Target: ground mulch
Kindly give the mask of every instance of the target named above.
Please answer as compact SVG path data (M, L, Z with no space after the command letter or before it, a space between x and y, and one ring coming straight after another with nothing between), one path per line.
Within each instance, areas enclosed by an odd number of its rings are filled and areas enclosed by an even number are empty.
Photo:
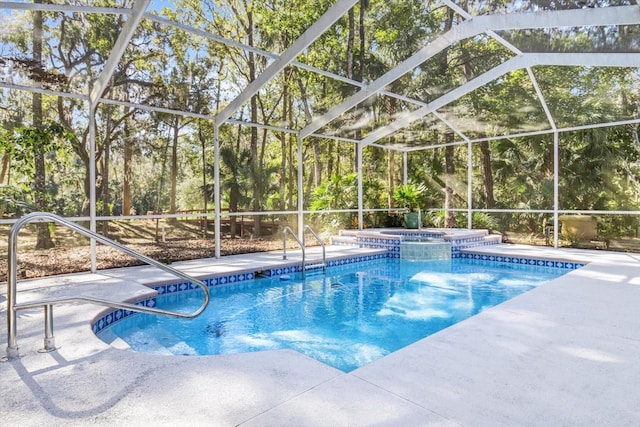
M166 264L174 262L215 257L215 242L213 238L203 239L197 224L182 221L166 224L167 242L161 242L154 222L142 220L126 222L112 221L109 230L109 237L124 244L130 249ZM86 238L78 239L76 235L63 229L57 229L55 235L57 244L56 248L45 250L35 250L35 233L27 229L19 241L21 245L18 252L18 278L23 279L90 271L90 247ZM221 256L229 255L282 250L282 240L276 236L262 237L231 238L227 235L221 240ZM142 262L113 248L97 244L97 266L99 270L106 269L142 265ZM502 242L534 245L548 245L543 236L532 234L504 233ZM640 238L621 238L608 242L607 249L628 252L640 252ZM7 281L7 245L6 238L8 227L0 228L0 281ZM605 249L603 242L583 242L578 247L592 249ZM288 248L297 248L295 242L289 238ZM310 245L315 245L315 240L309 240Z
M18 278L22 279L89 271L90 267L90 246L84 245L75 247L59 247L46 250L35 250L31 248L26 248L18 252ZM215 245L214 240L192 239L161 243L127 244L128 248L166 264L179 261L215 257ZM277 250L282 250L282 241L278 240L254 238L255 239L224 239L221 243L221 256ZM98 269L105 269L141 265L145 264L124 253L113 248L98 244L96 249ZM0 281L7 281L7 254L3 252L0 256Z

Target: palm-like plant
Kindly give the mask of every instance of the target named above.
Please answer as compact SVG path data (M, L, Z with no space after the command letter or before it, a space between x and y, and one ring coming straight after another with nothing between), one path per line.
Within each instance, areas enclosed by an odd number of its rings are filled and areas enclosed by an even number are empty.
M418 185L414 184L404 184L396 189L392 197L395 202L400 206L397 207L404 207L410 212L415 212L419 206L421 201L421 198L425 190L425 186L422 184Z

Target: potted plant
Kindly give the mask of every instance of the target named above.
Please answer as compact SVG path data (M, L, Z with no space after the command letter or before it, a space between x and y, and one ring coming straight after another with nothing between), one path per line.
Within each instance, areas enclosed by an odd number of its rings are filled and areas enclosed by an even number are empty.
M396 207L404 207L408 211L404 214L405 228L418 229L420 225L419 222L419 214L418 210L421 196L425 189L424 185L404 184L395 190L392 197L398 206Z

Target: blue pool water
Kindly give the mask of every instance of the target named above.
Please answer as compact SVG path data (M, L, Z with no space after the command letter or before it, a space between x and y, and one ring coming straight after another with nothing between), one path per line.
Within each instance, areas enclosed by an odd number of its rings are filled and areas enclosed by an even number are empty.
M300 276L265 278L211 289L211 303L202 316L189 320L139 314L116 323L101 332L100 336L109 342L118 336L137 351L161 354L198 355L235 353L284 348L293 349L346 372L350 371L522 293L570 271L565 269L458 259L443 261L414 262L389 259L360 263L328 270L326 275L310 275L304 281ZM184 311L193 310L201 304L201 290L186 293L160 296L157 302L159 307Z

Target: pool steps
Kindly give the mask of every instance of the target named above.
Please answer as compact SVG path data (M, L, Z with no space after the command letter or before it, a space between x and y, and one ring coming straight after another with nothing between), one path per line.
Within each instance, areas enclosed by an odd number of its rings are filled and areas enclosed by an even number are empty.
M322 260L308 260L304 267L307 272L318 270L322 272L327 269L326 268L326 264L327 263Z

